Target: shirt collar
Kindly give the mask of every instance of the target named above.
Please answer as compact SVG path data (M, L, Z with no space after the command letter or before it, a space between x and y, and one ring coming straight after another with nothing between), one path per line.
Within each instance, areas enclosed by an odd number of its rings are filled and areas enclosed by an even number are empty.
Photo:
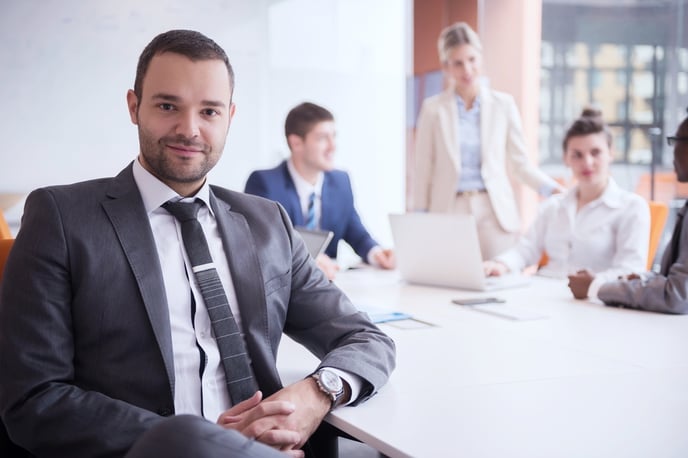
M600 198L600 200L608 206L612 208L620 208L623 204L623 199L624 191L620 188L612 177L609 177L608 185Z
M471 108L471 111L477 109L479 109L481 105L480 100L481 100L480 91L479 91L475 99ZM464 100L457 94L455 94L455 98L457 103L459 107L463 108L465 112L466 110L467 112L466 107Z
M315 185L312 184L307 181L299 174L290 157L287 161L287 166L288 170L299 196L307 196L314 192L317 196L321 196L324 177L324 172L319 172Z
M184 199L181 196L161 181L142 166L138 158L134 161L133 168L133 176L142 198L145 210L149 215L160 207L166 202L171 200L175 201ZM212 215L213 213L209 198L210 193L207 178L203 185L194 197L204 202Z
M603 204L611 208L620 208L623 204L624 191L620 188L613 178L610 176L606 187L601 196L592 202ZM578 185L567 192L565 199L575 201L577 198Z

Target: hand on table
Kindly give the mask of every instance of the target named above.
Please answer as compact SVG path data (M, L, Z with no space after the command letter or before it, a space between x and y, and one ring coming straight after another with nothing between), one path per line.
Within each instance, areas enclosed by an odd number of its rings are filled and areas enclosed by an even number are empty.
M384 249L376 252L372 255L374 263L381 268L388 270L396 268L396 260L394 252L392 249Z
M324 254L319 254L316 258L316 263L319 268L325 273L326 277L330 280L334 280L335 277L340 268L336 262L328 256Z
M621 280L629 281L632 280L640 279L642 278L640 274L634 273L629 274L624 276L619 276L618 279Z
M593 273L588 270L580 270L573 274L568 276L569 281L568 285L573 294L574 298L579 299L584 299L588 297L588 293L590 285L595 277Z
M483 266L484 272L486 276L500 276L505 274L509 272L509 268L504 264L498 261L486 260L488 261L483 261Z

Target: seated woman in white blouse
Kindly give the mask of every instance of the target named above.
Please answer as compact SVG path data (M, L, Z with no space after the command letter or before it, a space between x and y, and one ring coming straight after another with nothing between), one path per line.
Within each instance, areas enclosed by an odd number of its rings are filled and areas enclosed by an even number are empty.
M602 283L630 273L645 270L648 251L650 222L649 205L640 196L621 189L610 175L609 166L613 158L611 133L602 120L600 111L586 108L568 130L563 141L564 163L571 169L578 184L565 193L553 195L541 204L536 220L526 235L521 238L515 247L483 263L486 275L498 276L508 272L518 272L527 266L537 264L543 253L547 253L548 263L537 272L542 275L562 278L582 270L587 270L595 274L595 279L590 288L592 298Z

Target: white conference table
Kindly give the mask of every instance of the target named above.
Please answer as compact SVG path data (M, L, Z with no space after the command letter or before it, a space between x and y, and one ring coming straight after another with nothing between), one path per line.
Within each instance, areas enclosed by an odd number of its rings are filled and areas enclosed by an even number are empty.
M366 268L339 273L336 282L358 307L402 311L433 326L410 322L383 323L379 325L397 344L397 366L386 386L374 397L360 406L339 408L325 419L337 428L391 457L688 457L688 316L672 316L602 306L598 303L573 300L565 281L535 277L528 287L488 293L508 300L502 307L515 307L544 317L539 319L512 320L450 303L452 298L486 296L482 293L411 285L401 282L398 274ZM285 337L277 362L285 384L304 377L318 361L301 347Z

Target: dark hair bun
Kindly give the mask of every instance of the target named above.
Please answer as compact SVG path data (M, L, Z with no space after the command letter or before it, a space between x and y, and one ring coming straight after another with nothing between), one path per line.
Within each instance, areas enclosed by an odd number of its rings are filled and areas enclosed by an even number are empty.
M602 117L602 113L600 109L589 107L585 107L582 111L581 115L576 119L568 129L563 140L563 150L566 151L568 140L573 137L583 136L602 132L606 135L607 143L611 148L612 142L612 135Z
M594 108L590 107L585 107L587 108L584 108L580 116L582 117L595 118L602 118L602 111L599 109Z

